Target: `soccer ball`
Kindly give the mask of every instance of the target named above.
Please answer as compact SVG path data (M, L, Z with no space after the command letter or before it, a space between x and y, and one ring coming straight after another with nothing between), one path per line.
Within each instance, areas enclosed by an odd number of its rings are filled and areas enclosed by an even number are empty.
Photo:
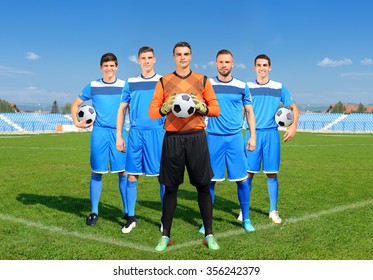
M77 113L77 117L78 121L86 120L86 124L90 124L94 122L96 117L96 112L92 106L88 105L83 105L81 106L80 106Z
M174 115L180 118L187 118L193 115L195 111L195 104L190 95L186 93L182 93L176 95L172 108L172 113L173 111Z
M275 115L275 120L277 124L281 127L286 127L290 126L293 122L293 114L291 110L287 108L283 107L278 110Z

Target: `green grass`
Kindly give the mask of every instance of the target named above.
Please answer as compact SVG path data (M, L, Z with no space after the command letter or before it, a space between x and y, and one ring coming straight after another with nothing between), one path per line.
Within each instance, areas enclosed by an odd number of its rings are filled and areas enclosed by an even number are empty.
M117 182L117 175L105 174L103 178L103 189L100 205L100 219L95 227L85 226L85 219L90 210L89 191L90 168L89 163L89 133L69 133L65 134L20 135L1 135L0 141L0 260L111 260L126 259L159 260L166 259L185 260L213 259L264 260L332 260L373 259L373 190L372 186L373 154L373 134L326 134L298 133L293 140L282 145L282 164L279 179L280 184L279 205L280 214L284 221L283 225L273 225L268 218L269 204L265 177L262 173L255 176L251 197L251 220L257 232L246 234L236 219L239 209L235 184L225 181L217 184L214 211L214 233L222 249L215 252L207 249L202 243L202 237L198 232L200 221L195 188L190 185L187 176L178 193L178 205L172 228L173 245L164 254L153 251L161 234L158 229L160 216L159 188L156 178L141 176L138 185L138 200L136 210L140 223L130 234L123 235L120 230L123 225L122 208Z

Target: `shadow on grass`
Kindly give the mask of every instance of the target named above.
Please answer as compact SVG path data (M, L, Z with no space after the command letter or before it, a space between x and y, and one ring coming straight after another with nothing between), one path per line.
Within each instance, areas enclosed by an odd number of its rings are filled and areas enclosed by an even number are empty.
M90 200L85 198L81 198L65 196L55 196L41 195L26 193L22 193L17 196L17 200L22 203L26 205L35 205L39 204L47 207L53 209L63 212L75 214L85 222L87 215L87 210L89 210L91 206ZM99 207L100 213L100 217L107 220L117 223L121 225L124 223L122 219L123 211L120 209L111 205L100 202ZM122 221L117 220L119 216Z

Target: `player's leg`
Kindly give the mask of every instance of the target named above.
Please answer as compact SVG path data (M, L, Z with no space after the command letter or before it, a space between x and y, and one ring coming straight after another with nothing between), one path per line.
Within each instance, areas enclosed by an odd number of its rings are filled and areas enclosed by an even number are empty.
M204 243L212 250L218 250L220 248L213 236L212 223L212 202L209 185L213 176L213 173L210 162L210 158L205 131L199 131L187 136L185 141L186 149L186 166L191 184L197 188L198 196L198 203L205 230L205 236Z
M163 227L162 236L158 244L155 249L157 251L165 251L171 243L170 236L171 238L171 227L177 203L177 193L179 185L183 183L185 164L185 150L183 147L183 135L176 135L172 133L166 133L163 142L159 178L159 182L165 185L165 191L163 199L162 219Z
M87 225L94 226L96 223L98 219L98 212L99 214L98 208L100 197L102 190L102 174L93 173L91 174L90 185L90 194L91 208L91 212L89 216L87 217L86 222Z
M267 177L267 185L270 205L269 210L269 216L274 223L279 224L283 222L278 213L277 207L278 201L278 195L279 187L277 174L279 170L280 164L280 139L278 131L271 131L267 132L268 136L268 142L264 151L264 159L263 170Z
M164 137L165 132L162 126L161 128L148 130L143 132L143 143L144 141L143 150L143 161L144 173L148 176L159 176L160 162L162 149L162 145ZM161 206L161 210L163 207L163 199L165 191L165 185L160 183L159 187L159 191ZM160 229L162 233L162 221Z
M90 150L90 161L92 172L90 182L90 190L91 210L91 214L87 217L86 221L87 225L95 225L98 219L98 209L100 197L102 190L102 174L108 172L108 167L107 163L109 152L109 143L110 142L106 141L107 137L107 131L104 129L95 127L91 133Z
M137 191L138 175L134 175L128 174L128 178L126 192L126 197L127 201L126 201L128 212L128 217L127 222L122 229L122 233L127 233L131 232L134 227L136 227L137 221L135 215L135 209L137 197Z
M108 130L108 134L107 138L109 142L109 150L108 155L109 153L110 171L113 173L118 173L118 185L122 201L123 207L123 218L126 219L128 215L127 203L127 199L126 195L127 191L127 175L125 171L126 169L127 153L119 152L116 148L116 131L117 130L113 129ZM127 135L126 131L123 131L123 138L127 143Z
M127 175L125 172L121 172L119 173L118 174L118 186L119 188L122 201L123 209L123 218L127 220L128 220L128 215L127 200L126 196L127 182Z

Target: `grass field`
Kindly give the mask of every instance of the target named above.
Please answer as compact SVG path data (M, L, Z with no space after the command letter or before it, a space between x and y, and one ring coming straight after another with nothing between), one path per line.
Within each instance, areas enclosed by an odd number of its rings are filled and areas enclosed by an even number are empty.
M245 233L236 218L239 210L235 184L226 181L217 184L214 211L214 233L221 247L220 251L210 251L202 243L202 236L197 232L200 221L195 189L189 183L187 175L179 191L178 204L172 230L173 245L165 252L159 253L153 251L161 234L158 229L160 216L159 190L156 178L141 176L138 186L138 201L136 209L139 220L138 226L129 234L125 235L120 231L123 224L121 202L115 174L106 174L103 178L103 190L99 209L100 219L95 227L85 226L85 219L90 210L89 191L90 168L89 163L89 133L18 135L0 135L0 260L122 260L126 259L157 260L169 259L180 260L218 259L259 260L373 260L373 234L373 134L326 134L298 133L292 141L282 145L282 163L280 175L279 212L284 221L282 225L273 225L268 218L269 206L265 176L261 173L255 177L251 197L251 219L256 231L252 233Z

